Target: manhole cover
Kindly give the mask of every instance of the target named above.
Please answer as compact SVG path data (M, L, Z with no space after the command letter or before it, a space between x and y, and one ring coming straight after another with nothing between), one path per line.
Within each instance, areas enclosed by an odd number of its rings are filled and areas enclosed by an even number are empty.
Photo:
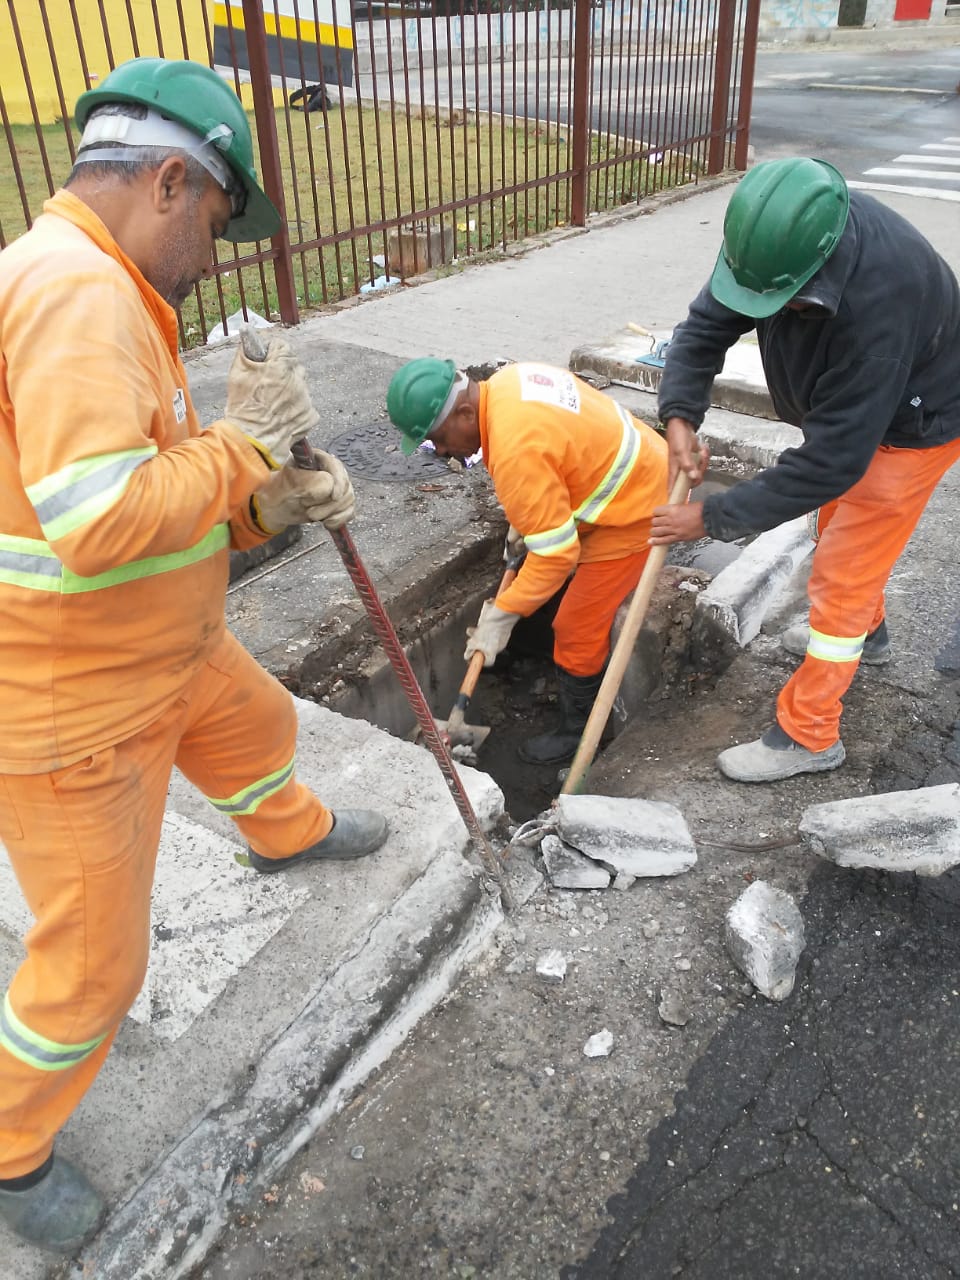
M401 452L401 438L397 430L386 420L358 427L340 436L331 442L330 451L344 463L350 473L363 478L385 481L407 481L426 480L436 482L454 478L456 474L430 450L420 449L408 457Z

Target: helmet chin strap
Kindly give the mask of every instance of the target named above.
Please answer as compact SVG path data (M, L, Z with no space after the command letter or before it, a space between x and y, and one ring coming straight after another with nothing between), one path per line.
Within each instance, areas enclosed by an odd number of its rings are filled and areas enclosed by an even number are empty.
M81 137L75 163L95 162L138 163L149 157L150 149L179 150L191 155L209 174L231 199L232 217L242 213L245 202L245 190L217 149L224 142L229 146L234 132L225 124L218 125L203 138L179 123L149 109L142 120L131 116L96 113L89 119Z

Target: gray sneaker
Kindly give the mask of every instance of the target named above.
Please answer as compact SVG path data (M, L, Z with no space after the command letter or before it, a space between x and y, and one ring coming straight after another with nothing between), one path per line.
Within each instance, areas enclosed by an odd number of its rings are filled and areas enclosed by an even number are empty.
M866 636L860 662L866 665L884 665L890 662L893 655L885 620L875 630ZM781 645L787 652L800 657L806 656L810 632L809 625L799 624L788 629L782 634Z
M756 741L732 747L720 753L717 759L718 768L727 777L738 782L766 782L784 779L799 774L832 770L842 765L845 759L845 750L840 740L820 752L810 751L789 737L779 724L775 724Z
M320 860L349 860L361 857L373 852L381 846L387 838L388 826L386 819L379 812L370 810L343 810L334 815L334 826L327 836L306 849L285 858L268 858L249 848L248 855L250 864L261 873L276 872L308 862Z
M38 1182L24 1190L14 1191L0 1188L0 1219L17 1235L32 1245L62 1253L74 1253L94 1234L102 1219L105 1207L101 1198L82 1172L68 1161L55 1156L49 1172Z

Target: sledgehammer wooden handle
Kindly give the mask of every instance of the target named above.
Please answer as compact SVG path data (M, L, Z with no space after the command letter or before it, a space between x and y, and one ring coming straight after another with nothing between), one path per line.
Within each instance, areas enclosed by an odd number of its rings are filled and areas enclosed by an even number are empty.
M669 550L668 545L657 545L652 548L632 598L624 624L598 692L575 756L561 790L561 794L576 794L582 786L596 753L600 739L619 689L652 596L653 591ZM669 499L669 504L681 504L686 501L690 488L690 478L683 472L679 472Z

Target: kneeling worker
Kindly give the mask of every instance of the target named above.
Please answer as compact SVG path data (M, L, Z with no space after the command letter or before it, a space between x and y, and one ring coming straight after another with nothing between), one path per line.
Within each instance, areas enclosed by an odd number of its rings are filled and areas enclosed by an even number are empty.
M618 607L637 584L648 555L652 510L667 499L667 447L660 435L566 369L531 363L509 364L484 382L472 381L449 360L422 358L407 363L393 376L386 399L390 418L404 436L402 448L408 454L428 440L440 456L464 459L481 450L499 500L511 525L524 539L528 554L514 582L494 600L486 602L466 646L465 659L480 650L488 667L506 646L515 623L549 601L574 574L554 621L554 650L561 716L559 728L528 740L520 749L521 758L532 764L561 764L572 759L598 691L609 652L611 627Z

